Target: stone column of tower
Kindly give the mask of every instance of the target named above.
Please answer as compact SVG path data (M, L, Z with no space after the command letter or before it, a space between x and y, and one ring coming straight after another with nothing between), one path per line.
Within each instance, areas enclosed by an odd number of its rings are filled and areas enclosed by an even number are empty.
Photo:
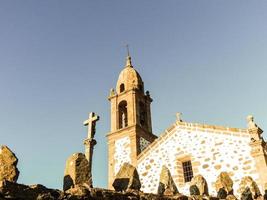
M131 58L128 54L125 66L121 72L117 81L116 90L112 89L108 98L111 104L111 129L107 136L108 142L108 153L109 181L108 185L111 190L112 188L112 183L117 172L124 162L127 162L136 167L137 156L151 143L158 137L152 134L151 112L150 107L152 100L148 91L144 93L144 84L141 77L132 65Z

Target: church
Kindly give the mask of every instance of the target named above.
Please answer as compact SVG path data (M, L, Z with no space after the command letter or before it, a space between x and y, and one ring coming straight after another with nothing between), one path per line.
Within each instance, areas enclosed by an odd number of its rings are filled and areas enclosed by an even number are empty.
M160 174L163 165L168 168L174 181L179 191L184 194L188 194L191 179L195 176L200 174L206 179L209 189L209 193L216 195L214 186L217 176L222 172L227 172L232 178L234 185L234 191L238 193L239 184L243 176L251 176L256 182L262 192L267 180L267 152L266 143L262 136L263 132L255 123L252 115L247 117L247 128L237 128L186 122L181 119L181 115L178 112L176 121L172 124L158 137L152 132L151 107L152 99L148 91L144 90L144 83L140 75L134 68L131 61L131 57L128 54L125 66L120 73L117 82L116 89L111 89L108 99L110 101L111 121L111 127L110 131L107 135L108 147L108 185L109 189L113 189L112 184L116 175L124 163L128 163L137 168L141 184L141 190L147 193L157 193Z

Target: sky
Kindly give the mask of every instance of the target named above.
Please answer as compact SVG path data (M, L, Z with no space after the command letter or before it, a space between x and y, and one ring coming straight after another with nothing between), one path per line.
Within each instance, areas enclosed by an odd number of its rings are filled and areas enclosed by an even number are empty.
M125 45L129 43L133 66L140 73L147 89L153 98L152 109L153 132L158 136L175 121L175 112L182 112L183 121L242 128L246 128L246 116L252 113L257 124L267 132L267 11L267 1L228 0L222 1L207 0L197 1L190 0L142 1L116 0L110 1L100 0L96 1L82 0L48 0L44 1L28 0L0 0L0 144L4 144L11 148L19 159L18 167L20 172L18 183L31 184L39 183L52 188L62 188L65 164L66 160L72 153L84 151L83 141L88 131L82 124L92 110L100 116L96 129L97 144L94 149L93 166L93 180L96 187L107 187L107 141L106 136L110 129L110 105L107 99L110 89L115 87L118 76L125 64L126 50Z

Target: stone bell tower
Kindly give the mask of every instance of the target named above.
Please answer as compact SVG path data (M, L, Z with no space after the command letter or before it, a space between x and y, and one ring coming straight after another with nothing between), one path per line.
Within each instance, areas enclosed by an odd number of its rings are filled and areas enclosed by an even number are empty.
M144 93L144 84L138 72L132 67L131 58L128 53L125 67L121 72L117 81L116 90L111 89L108 99L111 104L111 129L107 136L108 142L108 171L109 175L108 186L112 190L112 183L115 176L124 162L128 162L134 166L136 165L137 157L145 148L157 138L152 132L151 114L150 105L152 101L148 91Z

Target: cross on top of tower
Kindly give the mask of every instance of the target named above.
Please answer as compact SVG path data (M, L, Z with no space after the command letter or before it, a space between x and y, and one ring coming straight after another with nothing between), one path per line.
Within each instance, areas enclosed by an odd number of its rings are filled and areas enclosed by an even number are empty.
M126 44L127 54L128 57L130 57L129 46L130 45Z
M129 46L130 45L126 44L127 54L126 63L126 67L132 67L131 58L129 50Z
M83 122L84 126L88 126L88 136L87 138L93 139L95 134L95 130L96 122L97 121L99 120L99 116L98 116L94 114L96 113L93 112L89 113L89 118Z

